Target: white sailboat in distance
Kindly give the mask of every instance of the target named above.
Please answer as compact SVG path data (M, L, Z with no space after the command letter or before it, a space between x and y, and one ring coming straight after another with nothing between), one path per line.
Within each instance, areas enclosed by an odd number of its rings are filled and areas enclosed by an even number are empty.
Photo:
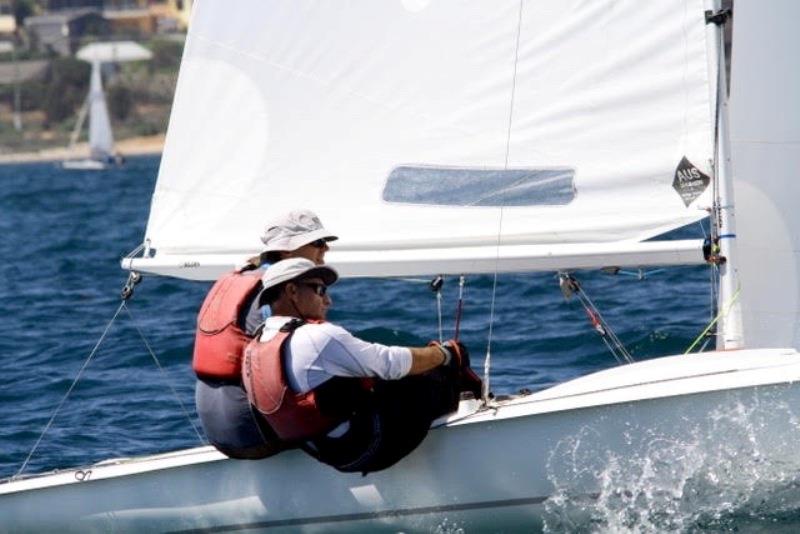
M153 56L151 52L135 42L110 42L106 43L92 43L80 49L76 55L80 59L91 64L90 86L88 95L81 109L70 140L70 151L74 150L87 116L89 120L88 133L89 156L81 159L69 159L62 162L62 168L74 170L103 170L110 164L118 164L122 159L115 153L113 133L102 83L102 64L107 63L147 60Z
M314 210L341 238L327 257L343 276L360 277L524 271L705 263L700 241L657 241L650 238L710 215L719 250L707 251L720 276L718 346L715 351L657 358L599 371L538 392L462 402L459 412L437 422L420 447L392 468L365 476L340 473L295 450L257 461L230 460L208 446L139 458L113 459L81 468L13 478L0 484L0 517L7 530L74 532L425 532L567 531L592 528L641 531L688 530L753 498L760 509L786 510L800 480L800 291L800 213L797 209L800 75L792 51L800 49L800 2L736 0L730 127L718 2L695 0L586 2L574 0L412 1L243 0L235 4L200 0L195 4L142 253L122 263L133 271L209 281L260 250L257 236L266 217L298 206Z

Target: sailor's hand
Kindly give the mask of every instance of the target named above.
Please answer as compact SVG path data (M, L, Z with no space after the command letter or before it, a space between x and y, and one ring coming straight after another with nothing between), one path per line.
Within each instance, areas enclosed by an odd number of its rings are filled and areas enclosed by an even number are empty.
M441 352L443 356L443 359L440 365L445 366L449 365L452 361L459 362L456 350L452 345L448 345L449 341L443 344L435 340L433 340L428 343L428 346L434 346L438 348Z
M472 394L473 398L480 399L482 392L482 381L470 366L469 352L465 345L459 341L451 340L442 345L452 353L458 370L459 390L462 392L468 392Z
M470 366L470 361L469 352L466 346L460 341L452 340L448 340L444 345L448 347L457 357L459 367Z

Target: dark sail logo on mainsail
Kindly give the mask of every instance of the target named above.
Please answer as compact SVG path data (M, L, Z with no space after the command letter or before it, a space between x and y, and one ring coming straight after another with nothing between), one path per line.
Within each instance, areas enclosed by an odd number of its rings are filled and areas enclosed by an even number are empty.
M674 176L673 187L678 193L687 207L704 192L710 182L710 177L704 173L694 165L684 156L677 167Z

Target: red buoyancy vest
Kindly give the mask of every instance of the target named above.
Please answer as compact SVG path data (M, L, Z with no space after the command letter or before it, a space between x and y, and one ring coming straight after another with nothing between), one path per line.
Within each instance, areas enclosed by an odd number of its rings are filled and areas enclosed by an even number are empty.
M260 285L259 271L246 272L234 271L220 277L210 290L199 312L192 366L197 375L214 378L236 380L241 377L241 364L244 348L251 339L242 329L237 322L245 306L250 304L252 295Z
M243 383L250 402L262 414L279 438L286 441L300 441L323 435L333 429L340 421L322 414L317 403L314 390L301 394L294 393L287 383L283 363L282 351L283 347L295 329L304 323L297 321L290 321L270 340L264 343L255 338L245 348L242 369Z

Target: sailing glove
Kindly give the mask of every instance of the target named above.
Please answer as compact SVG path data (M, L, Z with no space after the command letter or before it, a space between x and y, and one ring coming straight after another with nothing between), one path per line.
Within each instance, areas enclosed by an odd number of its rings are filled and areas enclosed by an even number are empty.
M482 381L472 369L470 363L469 351L465 345L459 341L451 340L446 342L443 346L453 353L455 362L457 362L456 368L458 369L459 391L471 393L474 398L479 399L482 395Z
M433 340L428 343L429 346L435 346L444 354L444 359L440 365L445 366L451 366L458 370L462 364L462 355L466 349L462 343L450 340L443 343Z
M437 341L431 341L428 345L435 345L442 351L445 356L444 360L441 365L452 369L456 375L458 383L458 392L464 392L471 393L473 398L480 399L482 395L482 381L475 372L471 369L470 364L469 352L465 345L459 341L450 340L442 344Z

